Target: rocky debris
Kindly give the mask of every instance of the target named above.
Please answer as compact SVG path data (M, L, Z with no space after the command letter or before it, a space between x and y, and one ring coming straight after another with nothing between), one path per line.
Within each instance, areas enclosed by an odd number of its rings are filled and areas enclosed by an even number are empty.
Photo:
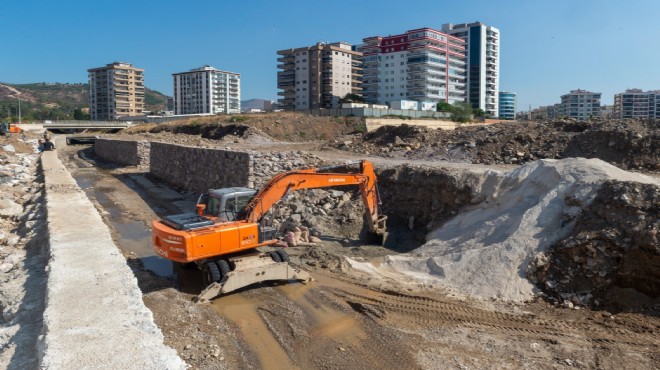
M334 271L338 271L345 267L345 260L340 256L328 252L321 247L310 247L297 258L306 266L317 268L328 269Z
M300 190L289 193L287 197L276 204L265 218L269 224L278 229L278 236L283 237L291 225L307 227L313 237L326 236L348 238L356 242L359 240L363 227L363 206L356 186L345 186L333 188ZM316 167L326 164L318 157L312 154L298 151L294 152L251 152L253 159L254 184L257 189L261 188L276 175L289 170Z
M399 126L384 126L362 136L351 136L348 141L344 138L337 139L330 144L331 147L386 157L491 164L522 164L541 159L555 159L573 157L597 158L626 169L635 170L660 171L660 155L657 150L660 139L660 120L605 120L583 121L566 119L541 122L520 122L502 123L484 126L460 127L453 131L437 130L403 124Z
M283 172L295 169L301 169L315 167L320 165L324 162L318 156L308 153L300 151L272 152L265 152L249 151L253 161L253 168L254 178L252 181L257 189L261 188L271 179L276 175Z
M26 148L27 144L13 137L7 139L13 141L10 145L19 149L7 152L0 156L0 192L3 196L0 200L0 361L0 367L33 368L37 366L36 342L42 326L42 316L44 307L46 275L45 268L47 261L45 216L43 200L43 189L42 180L36 176L36 166L37 154L26 154L34 151Z
M603 307L614 310L645 309L660 304L660 246L658 233L660 229L660 185L622 181L608 181L603 184L592 202L575 215L575 228L570 235L538 255L528 269L528 276L547 294L557 300L577 305L587 305L599 308ZM570 197L565 201L571 206L582 206L575 198Z
M314 140L327 140L355 132L362 131L364 127L364 119L357 117L320 117L292 112L280 112L278 113L238 115L225 116L203 117L181 121L158 124L149 124L137 126L124 131L128 134L138 134L157 138L164 135L171 142L175 142L186 145L192 145L170 140L174 139L194 142L201 138L200 146L212 144L208 141L219 141L241 143L266 143L274 141L299 142Z
M575 159L536 161L506 173L487 171L482 181L473 183L474 196L464 199L479 203L464 210L427 235L427 243L407 254L390 256L381 267L372 269L395 270L409 278L432 284L440 284L458 293L487 299L496 298L511 301L527 301L533 299L537 290L533 282L527 279L524 273L530 261L541 252L552 254L557 245L573 235L579 213L590 205L599 190L608 181L633 182L639 186L640 192L659 187L658 181L650 177L624 171L599 160ZM651 245L655 239L648 236L656 227L642 225L644 238L627 235L621 239L630 238L630 250L640 249L642 245ZM577 267L571 277L578 278L589 271ZM620 228L633 228L637 226L620 222L610 231ZM631 200L634 189L619 195L619 200L624 195ZM567 267L565 263L556 263L557 268L563 272ZM605 222L594 227L609 232ZM650 216L654 208L644 209L643 213ZM535 265L540 266L544 259L539 256ZM549 274L554 281L562 277ZM638 208L629 212L637 215ZM569 284L571 279L566 279L565 284Z

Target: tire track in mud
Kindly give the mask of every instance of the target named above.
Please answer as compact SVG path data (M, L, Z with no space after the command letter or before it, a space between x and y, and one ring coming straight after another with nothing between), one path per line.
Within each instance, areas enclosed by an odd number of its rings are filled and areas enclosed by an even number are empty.
M595 327L593 323L569 322L557 320L545 320L533 315L515 315L467 307L463 305L426 297L414 296L388 291L372 291L367 295L345 286L328 288L329 293L346 302L357 311L370 317L375 320L397 327L410 326L413 322L419 326L430 326L459 324L475 328L495 329L513 334L526 335L543 338L554 337L581 342L596 343L600 345L628 345L641 351L650 350L658 351L660 343L653 335L653 329L648 327L642 330L625 330L621 328L611 328L607 330L601 327ZM650 337L644 338L646 332Z
M396 368L415 369L419 367L405 341L402 341L397 331L367 319L363 316L346 306L345 302L336 302L335 296L328 297L324 294L323 287L298 287L289 285L252 293L260 302L257 306L258 314L270 332L262 335L272 335L296 366L303 369L326 368L331 364L333 368L355 369L364 368L392 369ZM300 288L304 293L292 293Z

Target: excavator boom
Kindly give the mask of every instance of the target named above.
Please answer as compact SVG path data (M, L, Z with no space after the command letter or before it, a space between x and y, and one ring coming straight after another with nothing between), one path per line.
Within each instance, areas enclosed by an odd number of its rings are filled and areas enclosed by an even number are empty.
M304 189L311 189L353 185L358 186L365 209L365 218L371 233L380 234L385 233L385 217L379 213L380 199L376 184L376 178L372 162L364 161L351 162L341 165L289 171L279 174L269 181L254 197L246 206L244 216L247 221L255 223L260 221L264 214L277 202L285 197L289 192ZM353 165L359 165L360 171L356 173L325 172L348 168Z

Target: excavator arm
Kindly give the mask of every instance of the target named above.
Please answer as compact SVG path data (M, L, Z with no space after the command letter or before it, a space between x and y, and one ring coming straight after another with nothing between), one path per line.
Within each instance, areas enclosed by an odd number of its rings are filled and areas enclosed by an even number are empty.
M376 183L377 183L373 165L370 161L364 161L349 162L342 165L288 171L277 175L268 182L252 199L247 205L241 218L256 224L270 208L276 203L287 196L289 192L299 190L354 185L358 186L365 209L365 220L368 224L369 231L380 236L384 236L386 229L386 216L380 213L380 199ZM333 172L341 169L345 170L354 165L359 165L359 172Z

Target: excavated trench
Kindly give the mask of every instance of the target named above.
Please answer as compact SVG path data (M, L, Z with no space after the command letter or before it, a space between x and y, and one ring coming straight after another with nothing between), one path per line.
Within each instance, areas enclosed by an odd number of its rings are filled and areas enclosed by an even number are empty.
M143 179L144 174L123 174L97 167L79 158L78 150L70 151L68 164L76 181L98 205L100 211L115 232L117 243L127 255L139 258L144 271L137 273L148 303L161 302L166 307L152 306L157 321L169 341L187 361L197 367L217 366L220 358L224 360L222 367L325 368L326 364L339 364L346 368L383 367L418 367L420 360L413 356L422 345L393 328L410 325L418 330L415 319L424 311L424 328L427 322L452 324L463 319L456 315L458 305L441 303L417 308L420 297L378 292L363 287L352 277L347 279L345 257L379 263L384 256L412 252L425 243L427 234L463 212L475 208L487 200L481 191L489 186L486 170L394 165L377 165L383 212L388 215L389 236L384 248L355 244L349 239L360 236L362 205L354 193L346 203L341 196L333 193L299 193L282 206L282 214L289 218L299 213L301 224L322 225L324 243L321 247L290 249L292 260L314 272L318 280L312 286L264 284L257 289L247 289L217 300L210 306L216 317L204 313L201 320L188 305L180 315L183 325L192 320L193 324L185 336L172 333L181 328L171 327L173 304L182 304L201 289L198 274L173 268L171 263L151 253L149 221L174 210L163 205L167 200L145 194L143 186L156 186ZM139 213L120 198L129 192L138 193L149 209ZM490 328L490 314L474 308L476 327ZM110 180L120 179L125 189L118 192ZM170 298L165 300L151 293L160 289ZM367 278L362 283L380 284L378 278ZM207 330L206 320L222 330ZM236 343L236 349L223 348L223 343ZM501 321L519 320L502 314ZM524 325L537 326L535 318ZM310 196L314 201L304 203L304 198ZM176 293L164 288L176 286ZM312 209L301 214L296 209ZM209 349L218 355L207 356ZM321 214L318 209L330 210ZM604 331L599 336L611 335Z

